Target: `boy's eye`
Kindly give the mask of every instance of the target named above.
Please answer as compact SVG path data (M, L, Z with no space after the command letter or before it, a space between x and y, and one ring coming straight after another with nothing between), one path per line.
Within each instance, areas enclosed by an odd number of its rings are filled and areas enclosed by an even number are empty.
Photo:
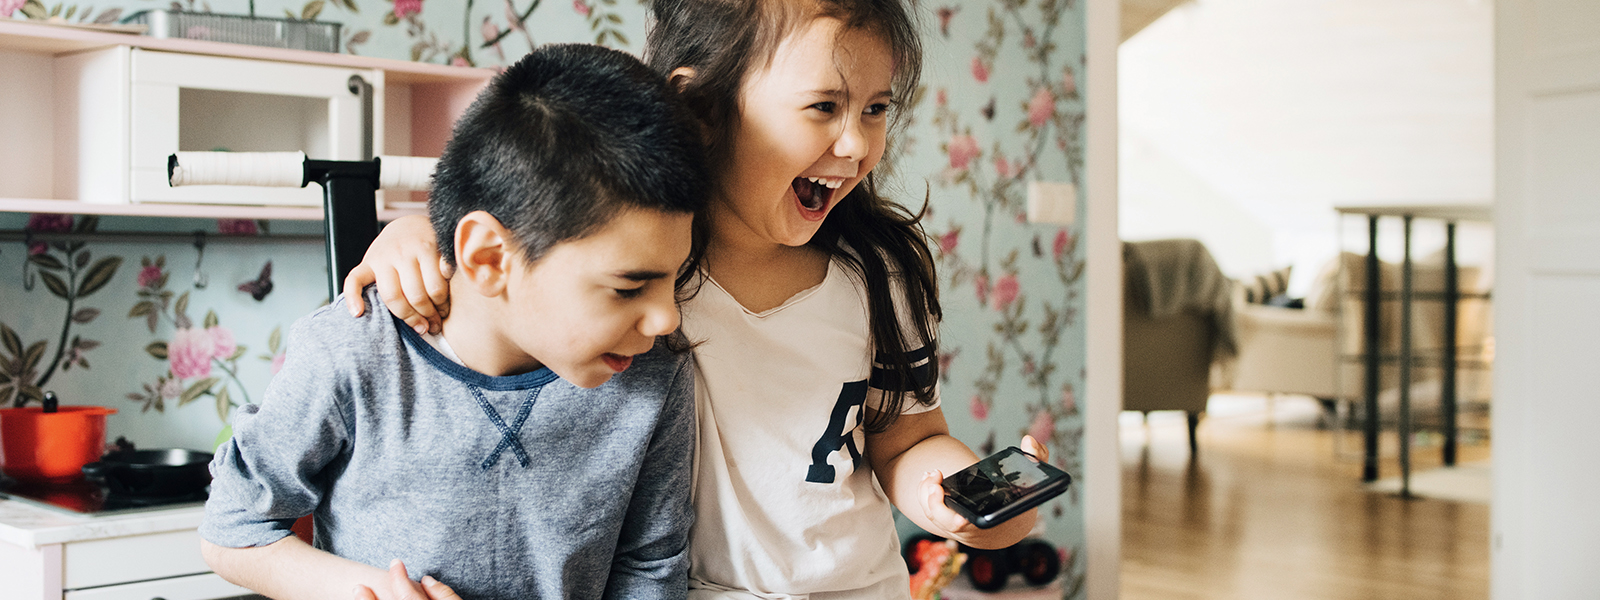
M638 288L621 288L615 289L616 294L623 299L633 299L641 296L644 291L644 287Z

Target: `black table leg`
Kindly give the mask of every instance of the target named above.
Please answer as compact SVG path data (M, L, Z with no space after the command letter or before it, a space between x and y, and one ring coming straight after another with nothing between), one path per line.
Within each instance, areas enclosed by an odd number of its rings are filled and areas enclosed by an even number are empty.
M1378 398L1380 386L1380 327L1379 322L1381 294L1380 262L1378 256L1378 215L1368 215L1369 251L1366 259L1364 299L1365 375L1365 390L1364 399L1365 413L1363 481L1370 482L1378 479L1378 453L1379 431Z

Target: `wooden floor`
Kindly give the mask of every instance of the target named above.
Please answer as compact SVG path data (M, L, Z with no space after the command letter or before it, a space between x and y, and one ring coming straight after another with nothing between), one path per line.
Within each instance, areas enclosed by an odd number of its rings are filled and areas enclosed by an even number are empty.
M1216 398L1200 427L1199 458L1191 463L1182 413L1152 414L1146 426L1131 412L1122 420L1123 514L1122 600L1363 600L1406 599L1477 600L1488 598L1488 505L1427 499L1406 500L1361 489L1358 436L1315 428L1319 410L1311 399L1279 398L1268 421L1266 400L1233 397L1221 411ZM1437 446L1413 450L1415 470L1439 465ZM1461 462L1488 460L1488 443L1461 447ZM1382 476L1399 475L1392 457L1382 465ZM1335 436L1349 435L1337 452Z

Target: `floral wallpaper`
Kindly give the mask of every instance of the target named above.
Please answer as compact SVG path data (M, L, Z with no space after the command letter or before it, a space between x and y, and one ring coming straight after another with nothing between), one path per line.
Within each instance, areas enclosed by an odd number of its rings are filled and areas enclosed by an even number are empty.
M890 185L909 205L926 196L945 311L941 340L944 410L956 435L984 454L1015 443L1027 432L1051 447L1052 461L1076 476L1074 491L1044 506L1045 537L1063 558L1062 597L1083 598L1084 523L1081 488L1119 483L1082 480L1083 418L1077 397L1085 387L1081 231L1074 226L1031 224L1026 219L1026 192L1029 181L1072 182L1080 191L1078 221L1083 220L1084 106L1078 83L1085 64L1084 6L1080 0L936 0L922 3L927 55L922 88L910 103L909 127L893 142ZM0 214L0 229L23 233L23 245L0 244L0 404L31 403L50 388L68 402L118 407L109 428L141 445L209 448L226 430L229 409L257 397L279 364L287 325L324 302L324 262L316 223L235 221L212 222ZM140 10L163 7L339 22L344 52L426 62L484 66L506 65L535 45L553 42L594 42L637 51L644 35L645 8L640 0L181 0L165 4L152 0L82 1L0 0L0 17L109 23ZM206 231L208 236L149 241L75 240L65 233L130 230ZM306 234L307 239L274 242L285 234Z

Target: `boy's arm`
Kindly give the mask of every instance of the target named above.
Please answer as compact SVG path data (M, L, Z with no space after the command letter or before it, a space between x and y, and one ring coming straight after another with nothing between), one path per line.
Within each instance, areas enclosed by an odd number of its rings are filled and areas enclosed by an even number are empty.
M681 600L687 597L688 535L693 516L690 500L693 454L696 433L693 360L684 360L673 378L664 407L646 452L622 529L604 597L608 599L660 599Z
M380 592L377 597L386 600L391 598L391 579L387 571L339 557L312 547L292 535L265 546L242 548L227 548L202 540L202 556L215 573L230 582L277 600L323 600L349 598L358 584Z
M994 549L1007 547L1021 540L1031 531L1037 518L1036 508L989 529L979 529L944 504L944 493L940 484L945 474L956 472L977 462L978 458L967 446L950 435L941 408L925 412L901 415L888 431L868 435L866 455L882 488L898 509L919 526L933 534L953 539L976 548ZM1047 459L1047 451L1030 436L1024 436L1022 450Z
M234 435L220 446L210 466L213 477L201 530L203 555L213 570L226 579L279 600L347 598L356 584L381 585L383 572L313 548L296 538L289 529L295 520L317 509L330 484L323 470L348 452L351 444L353 423L349 417L350 377L343 366L352 362L339 355L337 336L316 322L315 316L297 322L291 332L284 366L270 382L260 405L244 405L234 414Z

